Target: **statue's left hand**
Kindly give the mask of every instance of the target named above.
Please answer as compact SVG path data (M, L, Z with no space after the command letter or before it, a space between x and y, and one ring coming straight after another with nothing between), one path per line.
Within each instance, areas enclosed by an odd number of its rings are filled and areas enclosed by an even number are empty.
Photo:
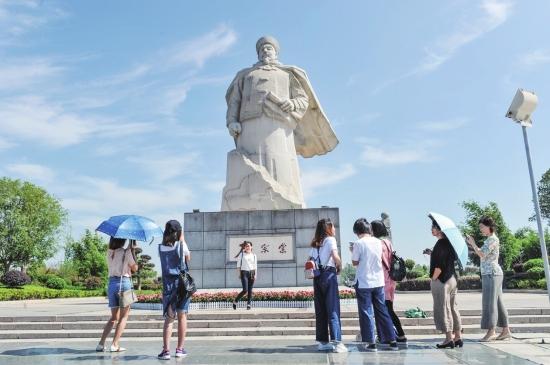
M291 101L287 99L288 100L283 101L280 105L281 110L285 112L290 112L294 110L294 105Z

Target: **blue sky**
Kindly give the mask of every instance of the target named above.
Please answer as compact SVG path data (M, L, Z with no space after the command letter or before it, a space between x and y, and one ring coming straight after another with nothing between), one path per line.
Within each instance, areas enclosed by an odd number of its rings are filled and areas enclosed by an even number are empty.
M234 145L225 128L225 91L236 71L256 62L255 41L268 33L278 38L281 45L280 61L305 69L341 143L328 155L299 161L308 207L331 206L340 208L342 242L354 239L350 229L356 217L377 218L382 210L391 214L395 245L401 255L427 263L420 251L433 244L427 212L436 211L462 222L465 214L459 204L462 200L496 201L512 229L527 225L532 211L531 194L520 126L503 117L518 87L536 91L540 99L529 134L537 180L550 165L550 26L550 2L541 0L427 1L291 1L267 2L97 1L92 2L0 0L0 176L30 180L58 196L71 215L68 231L78 238L86 228L93 229L106 217L129 212L149 216L161 224L197 207L203 211L219 210L226 169L226 154Z

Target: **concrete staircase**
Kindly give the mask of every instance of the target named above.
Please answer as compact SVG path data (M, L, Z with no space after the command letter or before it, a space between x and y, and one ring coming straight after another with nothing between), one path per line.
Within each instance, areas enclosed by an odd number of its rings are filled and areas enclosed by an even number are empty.
M197 311L189 314L188 337L209 336L267 336L276 335L313 336L315 332L315 318L312 310L256 309L251 311L241 310ZM108 316L100 315L68 315L66 316L38 316L0 317L0 339L99 338ZM550 309L523 309L508 309L513 333L550 333ZM148 337L161 338L163 322L161 314L141 314L133 310L123 337ZM404 317L404 313L397 311L407 335L434 335L438 333L434 327L432 318L409 319ZM481 312L477 310L461 310L464 331L467 334L484 332L479 327ZM354 335L358 333L358 320L356 311L342 311L342 327L344 335Z

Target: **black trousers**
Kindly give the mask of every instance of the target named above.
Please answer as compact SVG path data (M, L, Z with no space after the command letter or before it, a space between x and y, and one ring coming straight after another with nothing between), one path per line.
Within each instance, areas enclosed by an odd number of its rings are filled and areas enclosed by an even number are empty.
M241 276L242 290L238 295L235 300L235 302L238 302L246 293L247 295L247 301L248 305L250 305L252 300L252 293L254 281L254 277L252 275L250 271L241 271Z
M385 302L387 309L392 321L395 328L397 332L397 336L400 337L405 336L401 323L393 308L393 302L389 300L385 300Z

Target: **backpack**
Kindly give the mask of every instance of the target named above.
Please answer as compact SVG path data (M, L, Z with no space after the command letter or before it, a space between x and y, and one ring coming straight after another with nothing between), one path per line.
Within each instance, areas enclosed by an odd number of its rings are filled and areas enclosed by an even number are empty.
M405 262L403 258L397 255L396 251L391 251L390 248L385 240L382 240L386 246L389 252L391 252L390 263L390 267L386 267L387 271L388 269L389 276L392 280L397 282L401 281L405 278L406 274L406 269Z

